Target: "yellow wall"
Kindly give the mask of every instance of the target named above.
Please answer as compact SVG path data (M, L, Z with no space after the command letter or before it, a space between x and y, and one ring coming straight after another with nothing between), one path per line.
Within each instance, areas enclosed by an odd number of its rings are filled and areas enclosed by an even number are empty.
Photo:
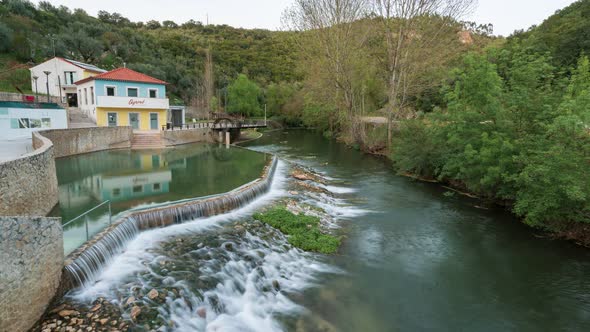
M160 130L162 126L166 124L167 109L132 109L110 108L96 108L97 116L97 126L108 126L108 113L113 112L118 114L117 125L120 126L130 126L129 121L129 113L139 113L139 130L150 130L150 113L158 113L158 130Z
M83 73L83 79L90 77L93 77L99 74L99 73L94 72L86 70L84 70Z

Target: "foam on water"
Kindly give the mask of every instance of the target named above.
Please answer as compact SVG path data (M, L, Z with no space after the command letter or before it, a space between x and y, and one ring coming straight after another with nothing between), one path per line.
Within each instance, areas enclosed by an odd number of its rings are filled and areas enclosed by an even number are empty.
M74 292L73 296L80 300L87 300L102 296L107 296L110 290L121 280L144 268L143 262L153 259L149 249L154 248L171 237L194 232L200 232L215 227L224 222L229 222L250 216L255 210L269 203L275 199L285 195L286 169L285 163L279 162L269 192L263 195L246 206L228 213L206 218L201 218L188 222L159 229L148 230L140 233L133 239L129 240L123 252L115 257L95 278L96 282L87 284Z
M279 162L269 191L243 207L228 213L141 232L129 240L122 253L114 256L113 260L99 272L94 280L68 295L77 301L88 303L101 296L114 303L119 303L125 317L129 319L130 307L122 304L132 296L137 296L137 289L141 289L142 312L155 311L162 325L149 327L163 331L280 331L291 328L285 325L285 320L303 314L305 309L293 301L293 295L317 284L319 275L343 272L323 262L322 256L308 253L292 248L281 233L263 224L254 228L248 227L238 235L226 232L228 228L234 230L234 224L250 219L253 212L281 197L287 196L287 164ZM330 193L305 192L301 202L321 208L331 217L332 223L328 227L337 229L337 221L358 216L368 212L351 205L343 198L334 196L353 193L354 189L329 185L318 185ZM150 300L145 296L151 289L157 289L165 295L164 303ZM171 287L178 291L170 292ZM202 240L208 244L197 243Z

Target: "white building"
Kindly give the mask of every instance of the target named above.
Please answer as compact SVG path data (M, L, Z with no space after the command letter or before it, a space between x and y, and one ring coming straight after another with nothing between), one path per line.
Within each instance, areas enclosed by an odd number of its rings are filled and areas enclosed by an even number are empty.
M45 103L36 103L14 102L0 101L0 141L30 138L33 131L53 129L63 129L67 128L67 117L65 109L61 108L57 104Z
M31 72L31 81L32 91L41 94L47 94L47 82L49 85L49 95L54 96L61 97L63 102L68 104L71 107L78 107L78 95L74 82L106 72L107 71L92 65L68 59L55 57L29 69Z

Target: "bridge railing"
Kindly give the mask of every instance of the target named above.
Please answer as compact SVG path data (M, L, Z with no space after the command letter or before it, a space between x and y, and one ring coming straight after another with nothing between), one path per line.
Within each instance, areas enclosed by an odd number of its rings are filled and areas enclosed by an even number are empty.
M266 121L262 120L241 120L243 121L226 122L222 122L216 123L211 121L205 122L199 122L187 123L180 125L176 125L172 124L162 125L162 131L175 130L198 129L202 128L219 129L232 129L249 128L253 128L266 127Z

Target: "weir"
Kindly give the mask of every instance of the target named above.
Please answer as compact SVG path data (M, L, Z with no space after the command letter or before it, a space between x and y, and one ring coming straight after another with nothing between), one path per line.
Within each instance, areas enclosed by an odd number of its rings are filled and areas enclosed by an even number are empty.
M144 230L169 226L204 217L208 217L225 213L244 206L269 191L278 161L278 157L274 156L264 169L260 178L233 190L222 194L161 204L129 211L110 226L98 234L80 248L70 254L66 260L64 278L62 282L61 292L92 282L99 271L113 259L117 254L121 253L126 244Z

